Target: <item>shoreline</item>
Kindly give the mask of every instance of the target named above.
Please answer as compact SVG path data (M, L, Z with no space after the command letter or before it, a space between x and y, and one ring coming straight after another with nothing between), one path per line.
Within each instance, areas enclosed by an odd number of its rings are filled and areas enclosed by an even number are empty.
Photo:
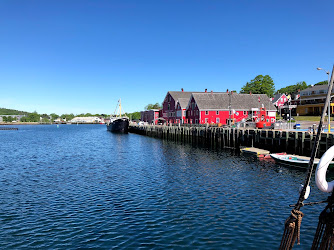
M104 125L106 124L94 123L73 123L69 124L63 123L47 123L31 122L24 122L8 123L0 122L0 126L4 125L5 126L25 125L73 125L80 124L78 125L87 124L93 124L100 125Z

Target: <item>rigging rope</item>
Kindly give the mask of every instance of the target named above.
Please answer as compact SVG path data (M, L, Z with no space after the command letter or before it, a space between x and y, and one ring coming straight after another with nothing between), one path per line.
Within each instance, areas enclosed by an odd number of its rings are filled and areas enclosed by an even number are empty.
M328 199L328 204L324 210L321 213L319 217L319 221L316 232L311 249L321 249L325 250L326 249L333 249L334 243L334 233L333 235L334 229L334 205L333 203L334 199L333 192L332 194ZM320 244L320 248L319 248L319 244Z
M279 249L292 249L292 248L297 238L298 240L298 245L300 242L300 235L301 218L303 217L303 213L299 211L304 204L302 203L305 199L305 195L307 187L309 186L314 166L314 159L317 152L319 146L320 136L326 112L328 105L328 101L330 100L332 91L334 76L334 65L333 67L331 79L328 85L328 89L326 99L321 117L318 128L317 133L314 144L312 149L311 156L307 169L307 173L303 187L300 193L299 198L292 211L290 216L285 222L285 229L282 238L281 244Z

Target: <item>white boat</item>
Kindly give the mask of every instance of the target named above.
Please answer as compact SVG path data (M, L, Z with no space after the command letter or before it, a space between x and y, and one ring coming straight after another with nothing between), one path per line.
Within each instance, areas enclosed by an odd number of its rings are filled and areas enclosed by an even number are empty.
M297 155L288 154L284 155L280 154L270 154L271 157L278 163L280 163L286 165L303 167L307 167L310 160L310 157L301 156ZM316 158L314 159L314 163L315 167L319 163L320 159ZM330 163L330 167L332 167L334 166L334 162L333 161Z

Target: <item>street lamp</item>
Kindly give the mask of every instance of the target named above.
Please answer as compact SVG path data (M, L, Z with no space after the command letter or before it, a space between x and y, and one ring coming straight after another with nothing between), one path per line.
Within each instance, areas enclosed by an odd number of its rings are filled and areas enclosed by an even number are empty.
M328 133L330 133L330 101L331 103L330 99L332 98L329 98L328 103ZM325 72L328 76L328 85L329 87L330 80L329 71L327 71L323 69L318 67L317 70L321 70L325 71Z

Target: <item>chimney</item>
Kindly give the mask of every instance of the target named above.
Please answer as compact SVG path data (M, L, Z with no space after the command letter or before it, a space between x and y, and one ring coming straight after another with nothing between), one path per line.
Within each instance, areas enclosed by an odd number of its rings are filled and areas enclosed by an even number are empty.
M205 89L205 94L207 91L207 89Z
M181 88L181 91L184 92L184 90L185 89Z

